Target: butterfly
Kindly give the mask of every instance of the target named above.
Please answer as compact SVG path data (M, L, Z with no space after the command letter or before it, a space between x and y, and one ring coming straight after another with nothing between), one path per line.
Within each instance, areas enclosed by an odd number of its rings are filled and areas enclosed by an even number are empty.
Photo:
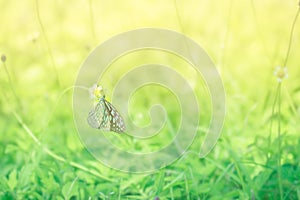
M95 128L105 131L112 131L118 133L122 133L126 130L124 121L122 117L115 107L109 102L105 99L105 95L102 95L96 104L89 113L87 119L88 124L92 127ZM94 96L97 98L102 91L102 87L97 86L94 91Z

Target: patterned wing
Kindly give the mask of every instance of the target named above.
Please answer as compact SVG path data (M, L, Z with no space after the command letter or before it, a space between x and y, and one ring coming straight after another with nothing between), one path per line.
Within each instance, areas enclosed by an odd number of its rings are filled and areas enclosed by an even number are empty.
M113 131L117 133L121 133L125 131L125 125L124 121L122 117L115 107L110 103L104 99L105 107L106 105L106 110L108 110L109 116L110 131Z
M124 121L122 117L113 105L106 101L104 97L102 97L97 104L90 112L87 119L88 122L91 127L99 129L105 131L112 131L117 133L121 133L125 131L125 125Z
M109 131L110 129L109 120L109 114L104 103L104 101L100 100L93 108L89 113L87 120L90 126L94 128L100 129L104 131Z

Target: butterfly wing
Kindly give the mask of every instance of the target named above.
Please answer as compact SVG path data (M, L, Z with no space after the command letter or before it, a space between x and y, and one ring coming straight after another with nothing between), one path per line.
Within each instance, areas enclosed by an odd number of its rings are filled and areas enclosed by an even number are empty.
M110 130L115 132L120 133L124 132L126 128L125 129L125 124L123 119L122 117L115 107L110 103L104 99L104 102L109 114Z
M87 120L90 126L104 131L112 131L117 133L121 133L125 131L125 124L123 118L112 104L105 100L105 98L101 98L94 108L90 111Z
M109 120L109 114L103 101L104 100L100 100L92 109L89 113L87 120L89 125L94 128L100 129L104 131L109 131L110 129Z

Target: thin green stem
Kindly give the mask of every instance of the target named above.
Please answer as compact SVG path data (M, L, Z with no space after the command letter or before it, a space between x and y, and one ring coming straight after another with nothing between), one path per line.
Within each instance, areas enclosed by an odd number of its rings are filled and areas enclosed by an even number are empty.
M179 7L177 3L177 0L174 0L174 2L176 13L177 18L180 28L183 33L185 33L184 27L183 27L180 15L179 11Z
M78 176L76 176L74 180L72 182L67 192L66 196L69 197L70 194L75 184L78 179Z
M245 174L244 176L242 172L241 169L242 171L240 164L239 166L239 161L237 161L234 157L233 162L235 166L236 172L237 170L237 177L239 178L242 190L247 191L247 189L246 184L244 178L245 178Z
M13 86L13 82L8 70L5 62L3 62L3 65L8 78L9 84L14 97L16 101L19 108L20 110L21 106L21 103L17 95Z
M281 126L281 82L279 82L278 87L278 102L277 106L278 112L278 125L277 129L278 133L278 157L277 162L278 174L277 172L278 178L278 183L280 195L280 199L283 199L283 195L282 180L281 160Z
M287 52L285 59L284 64L283 66L286 67L287 62L290 52L292 42L294 30L296 22L300 12L300 5L298 9L298 10L294 19L290 33L289 42Z
M187 35L181 19L182 19L180 15L179 8L179 4L178 6L177 0L174 0L174 3L176 12L177 20L178 20L179 28L180 28L182 33L185 35ZM184 40L187 52L188 53L190 54L188 55L192 55L191 50L190 52L190 48L187 41L185 40ZM191 56L192 58L194 57L192 56Z
M271 137L273 122L273 116L275 115L275 111L276 103L278 99L278 94L279 88L280 86L278 85L277 87L275 96L274 101L272 107L271 119L270 123L269 138L271 141L270 137Z
M184 176L185 185L186 195L186 199L189 200L190 200L190 195L189 192L190 194L189 190L188 181L186 176Z
M223 39L221 48L220 53L220 59L219 64L221 68L222 66L223 68L224 64L226 49L228 45L229 32L230 24L231 15L232 15L233 0L230 1L229 9L226 20L226 27L224 27L224 37Z
M171 186L170 188L170 192L171 200L174 200L173 188Z
M38 0L34 1L36 2L36 12L39 25L40 25L41 31L44 37L46 44L48 53L50 57L51 62L56 76L56 81L59 87L61 87L61 82L57 68L52 51L50 47L50 45L47 37L46 32L41 19L39 8Z
M95 43L97 41L95 28L94 17L93 7L92 0L89 0L89 7L90 21L90 25L92 33L92 37L93 37Z
M122 183L122 179L120 179L119 183L119 187L118 190L119 188L118 193L118 200L121 200L122 188L121 187Z

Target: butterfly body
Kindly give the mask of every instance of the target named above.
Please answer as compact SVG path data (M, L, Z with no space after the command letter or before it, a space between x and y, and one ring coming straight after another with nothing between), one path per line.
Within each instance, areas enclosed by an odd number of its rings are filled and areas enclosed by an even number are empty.
M104 95L100 97L98 102L92 109L89 113L87 120L89 124L91 127L99 129L103 131L112 131L118 133L123 133L125 130L125 125L124 121L122 117L115 107L105 99L105 95Z

